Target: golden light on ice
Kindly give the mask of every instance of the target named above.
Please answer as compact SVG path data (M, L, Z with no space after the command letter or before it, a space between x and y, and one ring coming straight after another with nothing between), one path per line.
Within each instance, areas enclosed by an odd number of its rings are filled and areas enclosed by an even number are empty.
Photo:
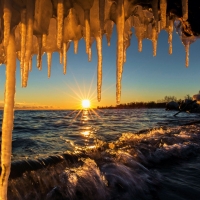
M82 100L82 107L83 109L87 109L90 108L90 100L86 99Z

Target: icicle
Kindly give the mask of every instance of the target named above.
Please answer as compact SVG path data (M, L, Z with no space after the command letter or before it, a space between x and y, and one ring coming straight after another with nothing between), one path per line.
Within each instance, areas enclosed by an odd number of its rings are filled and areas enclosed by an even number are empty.
M142 45L143 47L142 42L142 38L138 38L138 51L141 52L142 52Z
M108 21L107 22L105 26L106 37L107 41L107 45L110 46L110 42L113 28L114 24L114 22L110 20Z
M88 61L91 62L92 58L92 54L91 47L89 47L88 54Z
M34 12L34 0L27 0L26 3L26 28L27 26L26 35L26 46L24 62L24 67L22 81L22 86L25 87L27 86L28 79L28 75L30 70L30 60L32 60L32 56L33 40L33 30Z
M173 23L174 23L172 19L169 21L169 25L168 30L169 28L168 33L168 37L169 49L169 53L171 56L172 52L172 44L173 30Z
M7 194L8 180L10 173L11 164L12 144L12 132L13 128L14 112L15 86L16 88L16 52L14 35L12 34L11 33L8 42L7 51L6 56L7 54L6 75L5 91L4 104L3 120L2 129L2 137L1 135L2 140L1 145L2 143L1 150L1 166L2 172L1 170L0 185L0 199L3 200L7 200Z
M50 78L51 74L51 67L52 53L51 52L47 52L47 58L48 72L48 78Z
M64 9L63 0L58 0L57 9L57 46L60 50L61 46L63 33L63 25Z
M29 61L29 70L31 73L32 70L32 55Z
M37 63L37 67L40 71L42 68L42 38L39 34L37 37L38 44L38 48Z
M156 56L157 52L157 40L158 36L157 32L156 27L153 27L152 32L152 37L153 51L153 56Z
M98 59L97 74L97 97L99 103L101 100L101 95L102 79L102 37L97 37L96 39L97 51Z
M10 27L12 14L11 11L11 0L4 0L3 16L4 22L4 47L6 48L8 44L9 40L10 32Z
M45 47L46 47L47 43L47 34L43 34L42 37L42 46Z
M85 27L85 33L86 37L85 35L86 39L85 37L86 41L86 53L89 53L90 43L90 10L85 10L84 13Z
M17 51L17 57L20 62L21 56L21 52L19 51Z
M116 100L118 104L120 102L121 92L121 80L123 68L124 54L124 26L125 22L124 9L124 0L119 0L117 5L118 13L116 20L117 32L117 75L116 92Z
M188 17L188 0L182 0L182 9L183 21L187 21Z
M185 46L186 55L185 62L186 67L190 66L189 65L189 49L190 45L188 42Z
M126 60L126 48L124 48L124 56L123 61L125 64Z
M100 30L101 33L99 34L102 35L104 30L104 25L105 11L105 0L99 0L99 16Z
M78 40L74 40L74 53L77 54L78 52Z
M63 43L63 74L65 75L66 74L67 60L67 53L66 55L67 49L67 43Z
M152 3L152 8L155 21L155 26L157 30L158 27L158 0L153 0Z
M158 24L158 33L160 33L161 29L161 21L159 19Z
M25 87L23 83L24 81L25 76L24 71L24 63L26 44L26 11L24 8L21 12L21 31L20 29L21 33L21 50L20 61L21 77L21 81L22 81L21 83L22 87Z
M61 49L59 53L59 59L61 65L63 62L63 49Z
M160 0L160 4L161 16L161 29L164 29L166 26L166 19L167 5L167 0Z

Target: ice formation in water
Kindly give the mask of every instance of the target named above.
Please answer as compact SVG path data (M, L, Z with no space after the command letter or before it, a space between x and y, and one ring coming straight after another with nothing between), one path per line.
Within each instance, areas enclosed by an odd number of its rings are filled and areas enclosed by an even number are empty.
M91 47L92 43L96 41L98 61L97 68L97 97L100 102L101 98L102 74L102 38L105 33L109 47L111 38L113 26L116 24L117 35L116 64L116 99L118 104L120 102L122 74L123 70L123 65L126 60L126 51L130 44L132 33L132 26L135 30L135 35L138 40L138 51L142 51L142 40L147 39L152 41L153 56L156 56L157 50L157 42L158 36L161 30L165 30L168 32L169 54L172 54L172 36L174 23L186 50L186 66L189 66L189 46L197 38L200 33L199 29L194 27L193 18L188 17L188 0L184 0L180 1L176 0L172 1L164 0L70 0L26 0L22 1L14 0L0 0L0 64L6 64L6 81L5 104L3 120L2 139L1 166L2 170L0 182L0 199L6 199L6 184L9 173L11 150L11 138L13 118L13 108L14 102L16 57L20 60L21 78L22 88L27 86L29 73L32 69L32 56L37 54L37 68L42 71L42 57L45 52L47 54L48 78L51 74L51 64L52 54L57 51L60 55L60 61L63 65L63 73L66 74L67 70L67 52L72 41L74 45L74 53L78 53L78 42L81 38L85 38L86 48L89 62L92 56ZM190 1L192 6L196 6L193 1Z

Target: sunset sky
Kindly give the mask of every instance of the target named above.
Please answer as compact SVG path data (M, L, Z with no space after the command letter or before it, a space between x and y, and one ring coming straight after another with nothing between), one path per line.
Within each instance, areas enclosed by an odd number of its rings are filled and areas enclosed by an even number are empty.
M102 99L99 104L96 99L96 71L97 66L96 43L94 42L92 48L92 62L88 62L88 58L85 52L85 41L82 39L79 43L78 56L73 53L73 42L67 54L68 58L67 65L67 74L63 76L62 67L59 63L59 57L58 53L53 53L51 78L47 79L47 68L46 55L43 56L43 68L40 72L36 66L36 57L33 58L33 70L29 75L28 88L21 88L20 83L20 73L19 62L17 62L17 75L16 98L16 103L18 107L26 107L57 108L74 109L80 107L82 98L86 98L89 92L90 96L92 107L103 106L108 106L116 104L115 96L116 92L115 88L116 82L116 32L114 29L110 47L107 46L107 42L104 35L103 44L103 74ZM185 68L185 49L178 36L174 31L173 38L173 55L168 55L168 37L166 32L162 31L159 36L158 43L157 54L156 58L152 56L152 42L148 39L143 40L143 50L141 54L138 51L136 36L132 35L131 45L127 51L127 61L124 65L122 84L121 103L125 103L137 101L156 101L162 99L167 95L183 99L186 94L195 95L200 89L200 40L193 43L190 48L190 63L189 68ZM5 77L5 67L3 64L0 68L0 106L3 105Z

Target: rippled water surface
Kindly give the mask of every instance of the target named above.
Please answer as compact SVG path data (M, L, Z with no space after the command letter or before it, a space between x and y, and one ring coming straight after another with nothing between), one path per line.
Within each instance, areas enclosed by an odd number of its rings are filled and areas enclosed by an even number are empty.
M120 110L114 109L112 110L106 110L82 111L80 114L79 111L16 111L12 146L13 146L12 165L8 194L9 199L104 199L195 199L199 199L200 195L200 123L199 114L181 113L176 117L172 116L177 112L168 112L163 109L128 109Z

